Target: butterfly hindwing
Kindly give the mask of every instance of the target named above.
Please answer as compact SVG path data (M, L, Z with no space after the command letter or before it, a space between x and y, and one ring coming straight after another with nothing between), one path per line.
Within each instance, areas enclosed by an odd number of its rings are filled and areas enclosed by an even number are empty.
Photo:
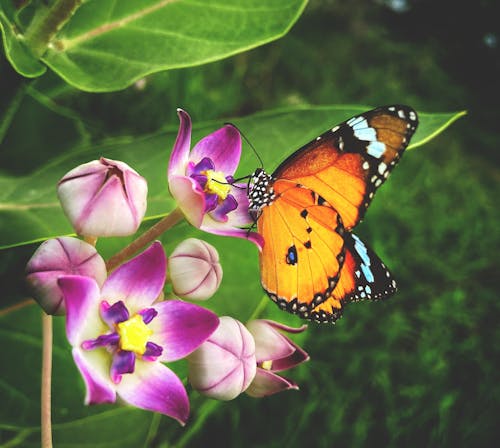
M345 260L340 272L339 279L330 297L312 310L310 319L319 322L334 322L339 318L346 303L363 300L380 300L388 297L396 292L396 282L387 268L374 252L353 233L345 232Z
M270 297L282 308L307 318L314 307L326 299L337 283L341 266L344 260L344 229L338 213L327 204L323 204L314 192L299 185L278 181L274 185L275 198L271 206L263 208L258 223L259 233L266 235L263 249L260 256L262 285Z
M345 228L350 230L362 219L378 187L384 183L409 143L418 123L416 112L407 106L396 105L383 107L355 116L326 132L294 153L279 166L272 175L276 179L285 179L304 185L323 197L341 215Z

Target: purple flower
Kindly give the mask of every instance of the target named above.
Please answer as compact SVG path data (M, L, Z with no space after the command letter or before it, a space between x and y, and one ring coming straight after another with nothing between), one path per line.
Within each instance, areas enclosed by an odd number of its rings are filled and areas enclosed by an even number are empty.
M207 339L218 326L218 319L215 314L196 305L174 300L155 302L163 289L166 273L166 259L161 243L155 242L149 248L112 272L100 289L94 279L80 276L65 276L58 279L65 298L67 310L66 332L73 349L73 357L83 377L87 390L85 404L114 403L117 395L126 402L137 407L165 414L176 419L182 424L186 422L189 412L189 404L187 394L181 380L161 362L175 361L188 355Z
M189 222L194 226L210 233L249 239L261 248L263 244L262 237L258 234L241 228L253 222L248 212L248 200L246 192L246 184L233 183L233 177L239 162L241 154L241 137L239 132L233 125L227 125L200 140L190 152L192 126L190 116L183 109L178 109L180 125L176 141L170 159L168 170L168 179L170 192Z
M130 235L136 232L146 212L147 198L147 184L145 179L125 163L100 157L102 158L81 165L68 172L58 183L57 192L63 209L77 234L96 237L105 236L123 236Z
M300 333L306 329L308 325L304 325L298 328L289 327L274 321L261 319L248 322L247 327L255 339L256 350L257 372L254 380L246 391L247 394L254 397L261 397L274 394L281 391L291 389L298 389L298 385L289 379L279 376L277 373L294 367L309 359L309 355L295 343L282 333Z
M223 316L217 329L198 349L188 356L189 380L194 389L207 396L221 400L230 400L236 397L248 387L254 378L256 370L255 345L252 336L242 323L228 316Z
M205 300L211 297L216 291L220 285L222 278L222 269L219 262L219 258L217 250L210 244L204 241L194 238L190 238L181 242L174 250L169 258L169 277L172 284L174 293L179 297L194 300Z
M27 282L31 293L47 314L64 315L66 311L63 295L57 283L58 278L63 275L69 275L74 274L91 277L101 286L107 275L105 262L93 246L79 239L70 237L60 237L48 240L41 244L26 265Z

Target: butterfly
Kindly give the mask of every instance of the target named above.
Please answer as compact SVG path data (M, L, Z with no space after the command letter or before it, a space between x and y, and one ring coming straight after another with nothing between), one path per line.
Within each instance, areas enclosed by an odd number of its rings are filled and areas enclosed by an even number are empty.
M248 192L250 213L257 225L257 230L264 238L264 245L260 255L261 284L268 295L280 308L306 319L318 322L335 322L341 315L346 303L365 299L380 300L396 292L396 283L390 272L373 251L351 231L362 219L377 190L385 181L401 157L418 125L417 113L409 106L393 105L377 108L355 116L325 132L292 154L270 175L259 167L250 177Z

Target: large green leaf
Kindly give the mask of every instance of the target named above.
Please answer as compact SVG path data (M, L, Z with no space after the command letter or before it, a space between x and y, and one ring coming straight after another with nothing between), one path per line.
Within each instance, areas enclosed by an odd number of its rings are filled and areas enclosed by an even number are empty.
M15 177L0 176L0 248L17 246L72 232L71 228L60 209L55 192L55 184L65 173L77 165L102 156L125 161L145 177L149 183L148 216L153 217L164 214L173 209L174 204L168 193L166 178L166 171L170 150L174 142L177 129L175 124L163 132L139 138L123 138L86 148L76 149L54 159L29 176ZM331 106L309 107L277 110L231 120L240 128L261 155L267 169L271 170L288 154L333 125L366 108L356 106ZM417 146L435 136L463 114L463 112L433 114L421 113L419 127L411 145ZM237 175L250 174L259 164L251 149L246 146ZM223 123L194 123L193 143Z
M207 1L177 0L89 0L81 5L58 33L50 39L50 45L44 45L34 28L43 29L42 25L49 9L41 4L31 25L25 25L26 41L22 34L14 34L15 27L6 15L2 16L6 54L16 69L25 76L37 76L43 67L29 52L42 54L41 60L72 85L87 91L111 91L125 88L138 79L148 74L168 69L198 65L224 58L274 40L284 35L298 18L305 7L306 0L213 0Z

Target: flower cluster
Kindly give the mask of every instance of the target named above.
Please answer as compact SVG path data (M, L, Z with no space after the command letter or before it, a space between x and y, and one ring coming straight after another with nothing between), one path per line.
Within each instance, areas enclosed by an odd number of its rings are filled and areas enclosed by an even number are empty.
M219 317L211 311L186 300L205 301L214 295L222 282L222 270L215 246L195 238L184 239L167 257L161 243L157 239L161 226L155 226L138 239L147 249L133 257L138 247L133 243L111 258L119 262L106 263L94 245L99 237L132 235L138 230L146 211L147 184L145 179L123 162L102 158L79 166L64 175L58 184L57 191L63 210L79 237L61 237L45 241L32 256L26 267L27 282L34 297L47 314L66 316L66 336L72 348L72 354L86 387L85 404L112 403L118 398L134 406L167 415L184 424L189 416L189 400L183 381L166 364L186 357L188 366L188 382L201 394L221 400L231 400L243 392L256 398L299 387L292 381L279 374L307 360L309 356L286 335L304 331L306 327L294 328L264 319L256 319L244 324L229 316ZM241 137L235 126L227 125L204 138L191 149L191 120L186 112L179 109L180 127L171 156L167 174L169 188L182 215L193 225L205 232L248 239L261 248L262 237L243 228L251 223L245 185L236 183L233 177L241 156ZM165 283L170 282L169 292L165 298Z

